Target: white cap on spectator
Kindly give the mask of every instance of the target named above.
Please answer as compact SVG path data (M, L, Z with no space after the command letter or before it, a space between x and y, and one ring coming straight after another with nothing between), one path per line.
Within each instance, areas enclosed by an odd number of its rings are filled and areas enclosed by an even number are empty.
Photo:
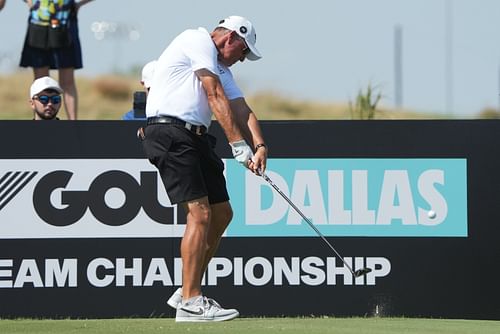
M155 60L148 62L142 69L142 77L141 81L145 88L150 89L153 76L157 61Z
M262 58L261 54L257 49L255 45L256 41L256 33L252 23L245 18L240 16L230 16L220 21L218 27L222 27L236 32L238 35L244 39L250 50L250 51L246 56L247 59L254 61Z
M59 85L57 81L48 76L44 76L35 80L32 84L30 90L30 98L32 98L43 91L48 89L52 89L56 91L61 94L63 91Z

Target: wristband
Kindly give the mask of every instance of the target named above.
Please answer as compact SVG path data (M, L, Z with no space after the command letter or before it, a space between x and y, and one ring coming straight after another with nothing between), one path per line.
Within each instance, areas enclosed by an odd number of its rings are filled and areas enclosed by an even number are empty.
M261 147L263 147L267 149L267 145L263 143L260 143L255 146L255 151L256 151Z

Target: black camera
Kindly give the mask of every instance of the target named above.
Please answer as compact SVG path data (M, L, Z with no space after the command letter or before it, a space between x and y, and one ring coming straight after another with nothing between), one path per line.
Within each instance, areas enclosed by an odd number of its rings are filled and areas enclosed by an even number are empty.
M145 118L146 116L145 112L146 104L146 100L147 96L145 92L143 91L135 91L134 94L133 102L134 118Z

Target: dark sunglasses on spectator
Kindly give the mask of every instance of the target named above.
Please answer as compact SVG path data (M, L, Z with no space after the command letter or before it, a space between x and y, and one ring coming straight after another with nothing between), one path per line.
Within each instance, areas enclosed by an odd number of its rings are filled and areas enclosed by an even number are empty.
M35 96L34 98L40 101L43 105L47 105L49 102L49 101L53 104L59 104L61 101L61 97L60 95L50 96L45 95L41 95L39 96Z

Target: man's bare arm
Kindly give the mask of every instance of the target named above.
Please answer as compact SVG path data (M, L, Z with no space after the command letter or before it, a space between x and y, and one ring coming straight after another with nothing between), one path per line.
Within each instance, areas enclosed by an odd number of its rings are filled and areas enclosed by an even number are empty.
M251 169L254 173L258 172L252 160L253 152L251 148L245 140L235 115L231 109L229 102L226 96L222 85L218 77L209 71L203 69L195 72L200 79L207 96L209 107L219 122L225 133L231 147L234 158L241 164L247 168Z
M258 120L256 116L248 105L243 97L234 99L229 101L231 110L235 113L236 121L246 141L254 148L259 144L263 144L265 143L260 126Z
M257 118L255 114L248 105L243 97L240 98L237 98L230 101L231 110L233 110L236 115L236 120L246 141L252 146L254 153L252 160L253 162L251 169L258 174L265 172L267 163L267 158L268 150Z
M207 95L209 105L215 117L223 129L229 142L235 142L244 139L244 137L238 125L235 114L232 111L228 100L226 96L222 85L218 77L208 70L203 69L195 72L200 80Z

